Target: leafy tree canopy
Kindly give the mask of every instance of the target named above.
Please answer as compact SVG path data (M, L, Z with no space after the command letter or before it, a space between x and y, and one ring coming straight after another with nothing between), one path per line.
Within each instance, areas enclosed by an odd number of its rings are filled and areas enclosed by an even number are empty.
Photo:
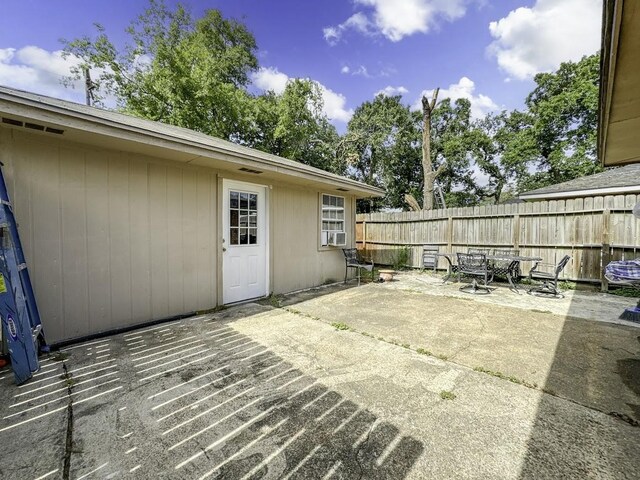
M91 72L95 101L104 101L104 93L115 96L119 109L131 114L203 132L385 188L385 199L368 203L368 208L405 208L404 194L412 194L421 204L424 181L421 153L423 114L411 111L401 98L381 95L358 106L341 137L323 112L322 86L308 79L291 79L281 94L270 92L255 96L248 91L251 75L258 67L256 40L243 23L223 17L218 10L211 9L195 20L181 4L170 11L161 0L150 0L148 8L128 27L128 42L119 50L97 23L95 36L63 41L66 53L81 59L69 78L78 79ZM448 206L474 205L479 203L498 202L515 193L599 172L596 150L599 57L597 53L575 62L564 62L556 72L537 74L534 89L525 100L526 110L488 114L477 121L471 118L471 103L465 99L440 99L431 112L430 151L433 170L442 167L436 180L444 191ZM479 174L487 181L478 183Z
M520 178L518 183L521 190L536 188L595 173L601 170L596 157L596 146L599 76L599 54L583 57L580 61L562 63L557 72L537 74L535 78L536 88L527 96L526 103L531 119L531 126L522 132L520 139L525 147L521 153L526 160L535 167L538 173Z
M243 129L249 96L244 88L249 82L249 74L259 66L255 55L256 41L244 25L234 20L224 19L218 10L207 10L203 16L195 21L181 4L173 11L168 10L162 2L151 0L149 7L128 29L130 40L120 52L107 36L103 27L96 23L97 34L95 38L85 37L71 41L63 40L66 53L77 56L82 62L71 72L74 78L82 78L85 68L97 73L94 92L105 91L115 96L121 109L130 114L196 130L208 134L227 139Z

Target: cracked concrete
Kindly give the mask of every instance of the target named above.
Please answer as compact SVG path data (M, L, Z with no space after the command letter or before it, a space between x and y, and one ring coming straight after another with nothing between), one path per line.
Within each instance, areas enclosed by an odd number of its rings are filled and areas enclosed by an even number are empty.
M582 405L625 418L634 424L640 420L640 326L616 321L617 315L634 300L609 295L576 293L565 299L539 298L516 294L501 286L489 296L474 296L460 292L458 284L442 284L441 279L417 273L406 273L398 275L398 281L382 284L370 284L357 288L332 287L324 291L332 298L329 302L318 292L305 292L287 297L284 302L296 311L324 321L345 323L353 329L393 343L424 349L432 354L471 368L481 368L520 381ZM550 311L566 312L561 315Z
M478 342L455 330L469 323L469 333L495 341L498 350L485 358L514 357L520 350L507 349L498 339L506 335L510 341L526 341L527 336L497 322L502 308L487 307L470 300L457 302L458 318L448 300L400 290L396 286L370 285L351 289L329 288L285 298L292 311L311 312L305 315L253 304L70 346L65 360L44 359L42 372L24 387L14 387L7 372L0 372L1 433L5 447L0 454L0 476L4 479L64 478L67 453L69 478L262 478L266 479L349 478L377 479L488 478L525 479L550 478L636 478L640 467L640 429L595 409L475 371L463 365L461 360L478 353ZM454 362L442 360L350 331L338 331L328 323L339 320L351 324L360 319L370 327L390 329L389 336L404 338L413 321L431 324L434 331L423 337L414 334L406 343L422 343L422 338L439 339L459 351ZM637 348L615 336L604 358ZM557 317L536 313L527 319L553 332ZM438 306L461 326L430 320ZM533 358L547 346L544 334L532 343L538 349L525 359ZM592 382L593 361L583 365L583 382ZM74 382L70 394L65 383L63 367ZM73 423L67 421L69 397L73 399ZM486 324L484 331L471 323L479 316ZM441 399L442 390L455 393L455 400ZM633 385L631 364L625 382ZM71 446L67 433L72 425Z

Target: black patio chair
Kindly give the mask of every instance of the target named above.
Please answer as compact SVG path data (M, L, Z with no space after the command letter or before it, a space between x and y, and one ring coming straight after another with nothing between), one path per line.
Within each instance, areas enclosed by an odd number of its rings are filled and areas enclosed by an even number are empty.
M474 247L469 247L467 251L468 254L476 254L488 256L493 252L490 248ZM487 262L487 266L489 270L489 283L492 283L494 278L493 262L488 260Z
M423 245L422 264L422 269L431 269L435 272L437 268L438 264L438 258L436 254L440 253L439 252L439 247L432 245Z
M347 281L348 271L349 268L355 268L357 272L358 285L360 285L360 281L361 277L360 273L360 269L364 269L371 272L371 276L372 282L374 279L374 262L369 262L363 259L356 248L351 248L349 249L342 249L343 253L345 257L345 274L344 283L348 282Z
M538 262L537 261L528 274L531 281L535 280L539 280L543 283L540 285L534 286L529 289L527 293L534 295L547 295L557 297L565 297L558 288L558 280L559 276L571 258L569 255L565 255L558 264L553 264ZM552 271L543 271L539 268L545 268Z
M461 287L460 290L467 293L478 294L489 294L491 290L488 285L491 274L487 260L486 255L481 253L457 253L458 265L457 264L458 281L461 280L462 275L472 276L472 284ZM478 278L482 279L482 284L478 285Z
M515 281L520 278L521 274L519 262L515 265L515 271L511 272L509 271L512 261L510 260L506 260L494 259L492 262L492 268L494 275L508 279L510 274ZM519 256L520 252L519 249L500 249L498 248L493 250L493 255L498 256L502 255L509 256Z

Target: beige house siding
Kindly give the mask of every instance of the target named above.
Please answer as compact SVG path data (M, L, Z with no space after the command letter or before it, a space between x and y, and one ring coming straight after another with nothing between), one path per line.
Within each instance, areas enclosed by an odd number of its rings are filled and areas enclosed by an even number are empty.
M45 329L50 342L82 336L146 321L163 318L215 305L215 232L216 174L205 170L196 171L155 163L150 159L115 151L106 151L3 129L0 148L7 181Z
M337 281L344 278L344 257L340 248L328 247L320 248L320 193L328 193L345 197L345 228L347 232L347 244L354 247L354 225L355 215L353 198L337 192L322 192L312 189L288 188L273 188L271 198L271 221L273 249L272 267L275 293L283 293L318 285L330 281Z
M217 227L220 216L217 210L219 179L224 173L130 153L104 149L8 128L0 128L0 159L4 164L4 171L48 341L53 343L216 306L221 293L218 242L222 237ZM285 185L272 185L268 195L270 199L270 290L279 293L318 285L328 280L340 280L344 272L344 260L339 249L319 248L319 190ZM348 243L354 245L354 201L346 195ZM259 183L259 178L232 176L236 179Z

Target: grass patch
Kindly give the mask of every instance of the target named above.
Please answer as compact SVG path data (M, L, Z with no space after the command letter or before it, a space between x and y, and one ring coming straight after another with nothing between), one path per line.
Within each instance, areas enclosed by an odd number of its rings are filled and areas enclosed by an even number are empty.
M423 348L419 348L415 351L419 354L424 355L433 356L432 352Z
M501 372L497 371L493 371L480 366L473 368L474 372L475 371L483 373L505 380L509 381L513 383L536 389L538 388L537 384L528 382L522 379L520 379L514 376L506 375Z
M393 268L397 271L405 269L408 263L410 255L410 248L406 246L402 246L395 250L392 255L392 264Z
M332 328L333 327L337 330L351 330L351 326L350 328L347 324L340 322L335 322L331 323Z
M280 308L282 307L282 303L285 298L284 295L278 294L274 294L272 293L267 297L260 302L258 303L269 305L275 308Z
M614 290L609 291L610 294L618 296L632 298L636 298L640 297L640 290L630 287L622 287Z
M69 355L65 353L61 352L57 352L52 356L50 357L52 361L56 361L56 362L60 361L64 361L68 359L69 357Z
M457 397L453 392L444 390L439 393L440 397L444 400L453 400Z
M407 343L401 345L401 346L406 349L410 349L410 344L405 344Z
M435 356L440 359L444 361L448 360L448 355L444 354L436 354Z
M562 290L576 290L577 284L576 282L566 281L562 281L558 282L558 287Z

